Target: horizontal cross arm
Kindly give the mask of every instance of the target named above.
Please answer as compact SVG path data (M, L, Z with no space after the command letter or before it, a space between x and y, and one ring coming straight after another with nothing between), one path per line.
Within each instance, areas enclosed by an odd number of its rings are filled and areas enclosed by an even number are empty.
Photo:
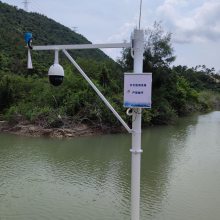
M109 48L131 48L131 43L111 43L107 44L84 44L66 45L53 45L37 46L33 46L33 50L66 50L71 50L88 49L93 49L104 48L102 49Z

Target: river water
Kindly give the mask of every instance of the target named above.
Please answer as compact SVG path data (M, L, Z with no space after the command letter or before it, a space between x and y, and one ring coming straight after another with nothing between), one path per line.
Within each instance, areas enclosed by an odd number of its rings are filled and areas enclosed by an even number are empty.
M130 150L131 139L130 135L124 134L77 138L70 140L64 140L20 137L12 135L0 134L0 220L94 220L130 220L130 214ZM148 220L220 220L220 111L207 114L180 119L176 125L150 128L143 131L143 145L141 181L141 220Z

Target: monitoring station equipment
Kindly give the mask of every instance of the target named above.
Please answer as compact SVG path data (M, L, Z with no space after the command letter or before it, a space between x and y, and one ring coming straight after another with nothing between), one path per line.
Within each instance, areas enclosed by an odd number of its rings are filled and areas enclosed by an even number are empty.
M141 134L142 130L141 128L142 108L151 108L151 95L152 73L143 73L143 64L144 42L144 31L140 29L140 22L139 24L139 29L135 29L131 37L131 42L127 43L95 44L84 44L60 45L32 46L32 33L25 33L25 40L28 50L28 68L32 70L31 50L38 51L55 51L55 58L54 63L50 68L48 74L50 83L55 86L61 85L64 79L64 69L59 63L59 51L63 52L69 60L76 68L82 76L88 83L120 122L128 132L132 134L132 146L130 150L132 156L131 177L131 220L140 220L140 181L141 159L141 155L142 151L141 146ZM98 48L102 49L105 48L127 48L131 49L134 62L134 69L132 73L125 73L124 80L124 107L127 108L127 114L132 117L132 127L131 129L121 116L117 112L92 81L77 63L73 57L69 54L67 50L96 49Z
M64 71L63 67L59 64L59 51L57 50L55 50L55 57L54 64L50 67L48 72L49 82L54 86L58 86L62 84L64 77Z

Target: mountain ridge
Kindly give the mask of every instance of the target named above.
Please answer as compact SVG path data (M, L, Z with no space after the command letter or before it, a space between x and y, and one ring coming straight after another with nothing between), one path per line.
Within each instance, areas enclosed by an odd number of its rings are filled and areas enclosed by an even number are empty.
M33 45L74 44L83 44L92 43L82 35L77 33L73 31L69 28L46 16L33 12L26 12L22 9L18 9L16 6L12 6L7 4L0 1L0 70L7 71L11 70L15 73L21 74L25 72L27 55L26 54L24 38L24 32L32 32L33 36ZM79 58L94 59L98 61L114 61L103 52L97 49L91 50L75 50L70 52L74 57ZM40 53L33 52L35 59L36 57L35 63L36 69L33 71L41 76L42 68L39 66L48 67L49 62L53 62L53 56L51 52L44 53L38 54Z

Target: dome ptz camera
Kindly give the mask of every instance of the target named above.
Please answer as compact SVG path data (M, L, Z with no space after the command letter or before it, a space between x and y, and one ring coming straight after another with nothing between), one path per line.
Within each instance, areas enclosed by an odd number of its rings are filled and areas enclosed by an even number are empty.
M62 84L64 77L64 70L62 66L60 64L56 63L52 65L49 70L48 74L49 78L49 82L54 86L58 86Z
M52 84L54 86L58 86L62 84L64 77L64 70L63 68L59 63L58 57L59 53L58 55L58 50L56 50L55 53L55 60L53 65L49 68L48 75L50 84Z

